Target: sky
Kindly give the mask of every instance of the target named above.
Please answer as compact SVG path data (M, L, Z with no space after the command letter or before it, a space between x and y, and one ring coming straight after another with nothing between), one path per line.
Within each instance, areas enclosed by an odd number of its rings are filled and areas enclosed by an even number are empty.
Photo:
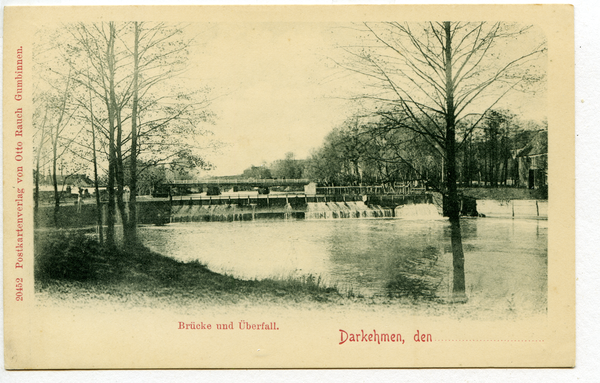
M208 147L203 152L207 161L213 165L213 170L200 170L199 176L238 175L251 166L268 165L292 152L297 159L304 159L321 146L327 134L341 125L362 107L350 99L370 88L365 86L366 77L343 68L338 63L347 63L348 55L341 47L350 47L354 50L366 43L359 30L360 25L347 23L301 22L220 22L216 23L193 23L186 26L185 32L196 39L191 49L185 74L175 79L185 88L192 90L210 88L208 109L214 116L212 125L201 126L214 134L208 138L196 137ZM524 95L514 91L497 107L504 107L526 119L542 120L546 116L545 92ZM526 52L544 37L538 30L531 39L523 39L510 46L511 54ZM210 142L219 142L218 149L213 149ZM484 111L487 106L474 109Z
M298 159L307 158L312 150L322 145L324 137L333 129L339 126L359 108L348 99L361 90L362 84L356 75L337 65L341 52L340 45L352 44L357 33L350 24L272 22L268 23L203 23L190 25L187 30L196 36L197 44L192 52L185 81L210 88L212 101L209 109L215 114L214 125L208 127L214 134L213 139L223 143L218 152L207 152L207 159L215 166L214 170L201 172L201 176L239 175L251 165L258 166L283 158L287 152L293 152ZM516 96L512 97L510 109L529 118L542 119L545 113L545 96Z
M307 157L311 149L319 146L328 132L343 122L352 111L352 105L345 97L347 84L340 80L345 74L335 65L329 56L335 43L332 38L334 26L315 23L296 24L290 23L198 25L200 51L193 61L193 73L199 82L211 88L211 97L215 97L209 109L216 114L215 125L209 128L215 133L214 138L224 143L219 152L208 156L217 168L209 175L228 175L239 174L251 165L259 166L284 157L287 152L293 152L298 159Z

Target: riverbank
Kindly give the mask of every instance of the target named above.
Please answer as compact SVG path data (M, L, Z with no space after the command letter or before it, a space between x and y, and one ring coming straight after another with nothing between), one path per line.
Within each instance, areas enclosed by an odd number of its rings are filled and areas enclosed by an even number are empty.
M199 300L215 302L234 303L241 300L280 301L294 302L303 301L332 302L340 299L353 297L352 291L341 292L335 287L324 286L320 278L310 275L302 277L254 280L243 280L210 271L207 267L197 261L182 262L152 251L143 246L127 251L99 245L96 240L81 233L54 233L40 234L35 268L36 292L53 295L57 294L93 297L100 298L110 296L119 300L155 298L173 301Z
M398 269L387 286L387 293L374 296L365 296L349 287L332 286L324 283L320 276L306 275L282 276L247 280L211 271L197 260L185 262L161 254L141 245L128 250L100 245L91 233L79 231L37 231L36 236L35 275L35 287L37 295L61 301L86 301L141 302L167 302L181 305L198 304L206 305L235 304L240 303L289 305L294 304L329 304L335 306L353 304L388 304L392 302L413 304L419 301L427 306L437 301L442 302L444 298L436 295L436 289L442 280L436 267L437 255L428 248L422 252L414 252L406 262L396 265Z
M393 311L403 315L446 316L461 318L500 319L543 314L546 309L545 257L529 257L524 250L515 258L511 239L499 248L496 240L477 241L473 235L495 238L491 233L507 233L506 229L518 227L513 233L530 238L533 229L543 241L546 224L532 221L471 219L464 221L465 258L468 302L460 305L448 304L453 258L447 247L431 237L426 246L415 246L402 228L404 220L338 220L290 221L285 225L272 221L261 221L252 225L216 223L211 225L180 224L167 227L148 226L138 234L147 246L129 252L101 247L90 233L36 231L35 279L36 305L44 307L102 310L106 312L155 309L178 313L245 311L249 308L340 311L351 312ZM444 220L424 226L429 235L443 235ZM320 238L333 245L331 257L319 251ZM339 274L330 278L337 262L343 262L344 270L352 271L345 277ZM263 232L260 242L248 243L247 238L257 238ZM415 230L422 226L418 221L410 221ZM328 259L326 268L320 267L318 261ZM390 243L394 244L391 253L386 250ZM197 242L199 231L205 240ZM343 259L335 258L335 254L345 254ZM177 248L187 249L182 255ZM264 236L265 231L271 232L271 236ZM420 230L413 234L420 238Z
M548 195L547 188L531 189L522 188L502 187L495 188L487 187L483 187L479 188L462 188L458 190L465 196L473 198L477 200L497 200L501 201L514 200L548 200Z

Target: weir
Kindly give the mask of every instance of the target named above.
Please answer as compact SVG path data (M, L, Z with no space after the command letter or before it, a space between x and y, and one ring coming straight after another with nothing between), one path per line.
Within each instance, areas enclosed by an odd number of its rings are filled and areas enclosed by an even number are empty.
M290 206L266 208L259 208L256 204L242 205L233 204L229 205L222 205L213 205L209 206L195 205L172 206L171 211L170 222L194 222L235 221L249 221L257 219L299 219L304 218L305 212L296 210Z
M439 210L434 204L414 204L402 205L395 208L395 216L399 218L410 219L442 219L443 217Z
M427 203L432 200L426 196L397 196L397 198L381 198L373 199L368 196L352 195L315 195L281 194L268 196L260 195L235 197L227 196L207 197L172 200L170 210L170 222L234 221L247 221L257 219L328 219L391 218L396 215L395 208L404 204ZM435 210L434 205L429 205Z
M149 200L139 199L137 203L137 219L139 224L158 225L180 222L249 221L260 219L350 219L408 217L407 211L398 207L423 204L429 204L431 209L438 204L430 204L434 200L431 195L378 195L374 196L348 195L320 195L286 194L256 195L214 196L202 196L174 198L157 198ZM79 207L72 205L61 206L58 219L62 228L96 226L95 204L85 204ZM39 207L36 219L37 227L53 227L53 208L49 206ZM102 205L103 222L106 226L106 204ZM117 213L116 224L120 225L121 220Z
M367 206L363 201L354 201L350 202L331 202L327 203L323 202L311 203L307 204L307 212L305 216L306 219L324 219L347 218L368 218L389 217L393 217L393 210L388 208L383 208L379 206Z
M373 218L394 217L394 209L377 206L367 206L363 201L339 202L331 202L310 202L303 206L294 207L289 203L282 207L275 206L267 207L259 207L255 205L214 205L210 206L194 205L188 205L172 206L170 222L233 221L246 221L258 219L329 219L362 218Z

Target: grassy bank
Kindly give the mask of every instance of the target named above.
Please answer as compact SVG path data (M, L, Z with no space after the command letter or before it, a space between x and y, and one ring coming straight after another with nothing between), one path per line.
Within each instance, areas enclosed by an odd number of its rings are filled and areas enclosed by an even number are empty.
M167 298L171 300L197 300L234 302L244 299L267 301L303 301L332 302L344 298L352 297L352 292L340 292L337 288L324 286L319 277L308 276L289 278L254 280L243 280L213 272L197 261L185 263L154 252L142 246L127 251L117 248L102 247L95 239L80 233L58 232L38 233L36 240L35 271L36 292L53 293L109 295L115 296L140 295L150 298Z
M534 189L503 187L495 188L484 187L480 188L461 188L460 190L463 195L481 200L537 200L535 199L543 200L548 199L548 193L547 188Z
M51 295L62 300L97 299L128 301L166 301L183 305L196 303L225 304L242 302L255 303L275 303L285 305L303 302L326 303L338 305L360 302L371 304L375 303L433 301L437 300L436 290L442 280L437 271L437 252L431 253L430 249L415 252L393 267L391 279L386 287L387 295L375 297L365 297L350 290L325 285L320 278L312 275L271 278L256 280L242 280L234 277L213 272L197 261L183 262L154 252L143 246L128 250L100 245L95 238L80 231L37 231L36 236L35 270L36 292Z

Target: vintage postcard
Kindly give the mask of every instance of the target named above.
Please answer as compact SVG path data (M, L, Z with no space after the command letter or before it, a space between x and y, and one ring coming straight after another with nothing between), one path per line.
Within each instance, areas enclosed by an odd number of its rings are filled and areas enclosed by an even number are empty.
M4 348L6 369L292 368L569 367L575 364L574 127L574 45L573 8L567 5L387 6L233 6L5 7L3 79L4 199Z

